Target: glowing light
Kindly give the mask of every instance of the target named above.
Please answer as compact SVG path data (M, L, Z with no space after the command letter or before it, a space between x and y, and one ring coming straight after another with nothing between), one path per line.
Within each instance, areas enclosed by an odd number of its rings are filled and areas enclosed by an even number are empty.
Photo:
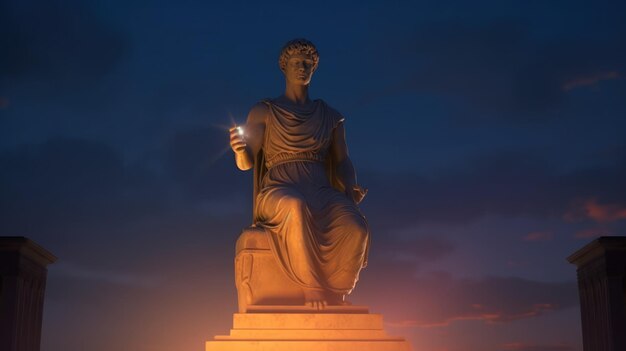
M239 126L237 127L238 133L239 135L243 136L244 134L244 132L243 127Z

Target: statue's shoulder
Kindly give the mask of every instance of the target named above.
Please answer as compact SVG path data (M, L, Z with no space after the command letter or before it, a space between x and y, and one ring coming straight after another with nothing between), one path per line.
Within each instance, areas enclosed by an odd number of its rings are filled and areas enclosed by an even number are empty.
M316 102L321 103L324 108L326 112L335 123L335 126L344 121L344 116L339 111L323 100L321 99L317 99Z
M268 98L266 98L259 100L257 103L252 106L251 110L269 111L270 105L273 104L272 99Z
M268 99L262 99L252 106L249 113L249 119L254 121L261 122L265 121L270 110L269 109L269 104Z

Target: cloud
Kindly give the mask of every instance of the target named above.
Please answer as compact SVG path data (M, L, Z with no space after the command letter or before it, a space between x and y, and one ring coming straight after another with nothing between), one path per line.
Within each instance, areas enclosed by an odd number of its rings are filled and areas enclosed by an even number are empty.
M510 343L502 344L501 347L503 350L510 351L572 351L576 349L568 343L550 344L532 344L520 342L514 342Z
M44 86L47 93L61 92L68 88L83 87L105 76L129 51L129 41L112 25L106 22L93 8L81 1L52 1L27 0L18 2L3 1L0 5L0 31L4 33L0 39L0 45L3 49L3 53L0 57L1 84L14 88L17 81L29 80L30 93Z
M365 170L359 173L359 180L371 190L361 206L370 224L377 232L403 228L419 222L456 223L467 223L488 215L527 217L539 219L562 219L564 213L572 213L572 203L576 204L573 209L583 211L572 218L589 218L606 221L624 218L623 208L616 205L626 198L626 161L626 154L615 155L611 166L592 166L560 172L554 170L538 156L531 153L513 152L504 152L468 161L466 166L447 170L432 176L424 176L408 173L386 173ZM598 198L596 203L587 202L579 204L575 201L581 198Z
M377 261L370 264L375 272L368 272L368 280L359 286L359 298L375 303L376 307L385 311L387 322L393 326L428 328L448 326L458 321L467 320L479 321L488 324L501 324L519 320L535 318L540 316L576 306L578 302L577 287L576 282L542 282L513 277L456 278L446 272L430 272L417 275L410 265L398 263ZM394 289L387 289L393 285Z
M524 241L528 241L532 242L541 241L548 241L552 239L553 237L553 233L549 231L535 231L527 234L521 239Z
M56 138L40 144L26 145L0 153L0 166L3 170L0 174L0 208L2 208L2 225L5 231L31 235L40 232L68 232L87 227L110 228L121 222L136 221L167 209L169 205L169 194L159 179L147 169L139 165L127 164L116 150L103 143L73 138Z
M445 96L464 108L459 118L480 116L487 119L528 120L544 119L554 115L548 113L563 106L567 99L567 93L579 87L595 85L603 81L620 79L620 72L626 71L626 50L618 44L626 33L622 28L606 36L594 33L595 37L588 38L567 32L552 36L538 36L536 25L529 17L504 15L476 21L453 19L423 21L414 29L390 39L380 45L387 48L380 60L390 61L389 55L398 55L390 60L401 62L408 67L395 81L368 95L364 103L378 97L398 94L408 91L426 95Z
M564 214L564 218L569 221L575 221L579 220L590 219L598 223L607 223L614 222L626 219L626 206L616 203L601 204L596 198L591 198L584 201L576 201L573 209Z
M424 319L418 320L404 320L396 322L392 321L387 323L391 326L396 327L418 327L422 328L441 327L449 326L452 323L458 321L466 321L471 320L482 321L489 324L508 322L516 320L540 316L545 312L555 310L555 306L548 304L536 304L528 307L528 309L518 314L513 314L509 315L499 311L490 311L480 312L485 307L477 303L472 305L477 311L457 315L448 317L439 321L431 322L425 321Z
M599 204L596 199L592 199L587 202L585 207L587 216L597 222L603 223L616 221L626 219L626 207L618 204Z
M132 161L124 158L119 151L104 143L74 138L56 138L39 144L29 144L0 152L0 230L4 233L14 233L30 237L44 244L48 243L55 254L70 260L80 267L100 266L99 260L110 262L101 271L115 273L124 263L131 264L138 258L163 257L163 251L176 243L176 247L219 247L214 256L229 254L231 245L242 228L250 224L251 192L251 181L246 181L246 175L234 168L230 157L215 158L216 149L211 146L211 142L198 142L195 149L174 140L157 155ZM211 141L214 131L202 135ZM109 261L110 254L116 254L116 261ZM78 270L74 268L73 275L85 275ZM198 141L186 133L182 133L194 142ZM215 160L209 165L206 160Z
M567 91L575 89L581 87L589 87L587 86L595 87L599 83L603 81L620 79L620 74L615 71L610 71L608 72L603 72L587 76L578 77L564 83L563 90Z

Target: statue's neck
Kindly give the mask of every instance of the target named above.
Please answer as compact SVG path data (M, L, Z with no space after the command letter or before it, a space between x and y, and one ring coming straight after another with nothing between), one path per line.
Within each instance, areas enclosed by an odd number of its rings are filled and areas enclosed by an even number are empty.
M284 96L290 103L298 105L305 105L311 102L310 101L308 91L309 85L303 85L287 84L286 87Z

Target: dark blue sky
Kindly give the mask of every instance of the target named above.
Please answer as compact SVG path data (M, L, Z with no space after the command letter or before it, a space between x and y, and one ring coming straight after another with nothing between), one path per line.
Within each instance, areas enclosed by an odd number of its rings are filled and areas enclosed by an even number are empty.
M371 191L361 207L373 230L372 260L355 292L354 300L384 314L390 331L410 337L417 350L582 350L574 267L565 263L565 257L598 235L623 235L626 231L626 3L581 1L295 2L117 1L0 0L0 235L27 235L61 257L50 269L42 351L126 349L139 350L202 349L202 341L228 329L235 302L231 253L239 231L251 221L251 174L236 170L225 129L232 119L243 122L249 108L262 98L281 95L284 81L277 65L278 52L286 40L304 36L316 44L322 57L311 87L312 98L323 98L345 115L348 144L361 183Z

